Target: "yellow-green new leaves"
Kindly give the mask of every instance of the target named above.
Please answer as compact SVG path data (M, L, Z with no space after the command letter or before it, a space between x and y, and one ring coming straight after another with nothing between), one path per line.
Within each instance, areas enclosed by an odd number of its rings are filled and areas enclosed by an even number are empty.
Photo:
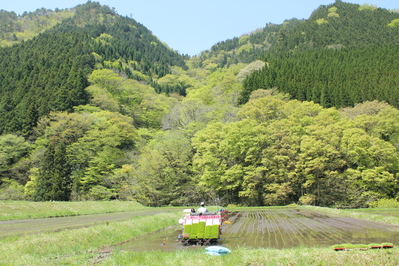
M153 88L147 85L141 84L137 81L123 78L113 71L108 69L94 70L89 77L89 81L93 84L85 89L91 96L91 104L102 109L123 114L134 118L134 123L136 127L143 127L159 129L161 126L163 118L177 102L177 99L161 94L157 94ZM162 80L166 83L174 81L175 75L168 75Z
M230 199L237 199L239 192L243 190L242 185L248 173L252 173L255 166L261 162L261 150L267 143L267 139L265 139L264 129L262 125L257 125L255 121L247 120L242 121L225 125L217 123L211 125L205 129L197 133L193 139L193 147L197 150L193 163L200 176L200 183L209 188L215 189L223 194L228 192Z
M250 119L256 121L260 123L282 118L284 117L281 107L285 104L283 101L270 96L269 96L249 101L247 104L243 106L239 114L238 113L239 117L244 118Z
M391 23L388 24L389 27L395 28L399 27L399 19L394 19L396 20L392 20Z
M11 134L5 135L0 135L0 169L5 169L9 168L12 164L16 163L20 158L26 155L30 146L29 142L25 141L23 137Z
M303 202L328 206L334 203L347 202L359 197L357 204L363 204L370 200L385 197L395 197L399 189L396 176L398 169L399 157L393 139L397 139L398 126L396 120L398 116L397 110L390 107L378 108L370 115L363 114L349 120L334 108L326 109L315 103L294 101L285 102L269 96L257 99L250 100L243 108L239 114L243 121L225 124L212 124L197 133L193 139L193 146L196 151L193 162L201 185L211 190L215 190L228 200L253 205L283 205L292 202Z
M115 180L116 170L122 166L124 151L134 149L139 139L137 131L132 124L134 120L119 113L98 110L91 113L51 113L49 122L45 131L45 135L38 139L38 152L45 147L44 162L35 180L35 184L30 184L30 195L34 192L36 200L46 200L59 194L62 187L66 191L59 200L80 199L90 199L94 200L105 199L118 195L120 185ZM55 176L54 185L48 187L49 179L51 175Z

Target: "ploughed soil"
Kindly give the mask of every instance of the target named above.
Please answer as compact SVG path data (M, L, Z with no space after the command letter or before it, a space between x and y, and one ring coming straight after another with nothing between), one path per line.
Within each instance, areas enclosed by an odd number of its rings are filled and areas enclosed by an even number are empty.
M59 217L50 218L32 219L16 220L0 221L0 238L4 237L28 234L43 233L43 232L58 231L66 229L74 229L83 227L87 227L109 222L124 221L136 216L153 215L170 211L176 212L176 208L172 209L164 208L149 209L112 213L108 213L84 215L75 216Z
M229 218L229 224L223 224L221 238L218 244L222 245L231 249L239 247L260 248L290 248L299 246L316 247L328 247L335 244L351 243L356 244L364 244L389 242L399 246L399 227L370 221L346 217L331 216L321 213L308 210L292 208L284 208L278 209L272 208L255 210L235 212L230 213ZM181 226L177 226L124 243L119 247L123 250L131 251L172 250L197 247L183 247L177 237L181 232Z

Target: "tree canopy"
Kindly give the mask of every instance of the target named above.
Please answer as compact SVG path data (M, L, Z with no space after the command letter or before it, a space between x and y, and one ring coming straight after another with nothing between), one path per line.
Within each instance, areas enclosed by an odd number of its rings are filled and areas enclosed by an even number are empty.
M12 12L0 11L0 52L0 199L45 201L114 200L136 200L148 206L195 205L202 201L217 202L222 205L259 206L298 204L361 207L371 206L384 199L397 200L399 196L398 167L399 163L398 56L398 14L370 5L355 5L337 1L333 4L317 8L307 20L289 19L279 25L268 23L265 27L232 39L220 42L198 56L188 58L170 49L141 24L130 18L120 16L110 7L89 1L70 9L52 11L41 9L20 16Z

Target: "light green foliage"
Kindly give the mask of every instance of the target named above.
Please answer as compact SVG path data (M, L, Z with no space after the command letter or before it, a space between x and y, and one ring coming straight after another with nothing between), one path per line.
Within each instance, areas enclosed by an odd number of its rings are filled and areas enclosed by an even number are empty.
M368 203L369 207L372 208L399 208L399 201L396 199L389 199L383 198L385 199L380 199L376 201Z
M115 197L116 193L115 193L110 189L104 186L98 185L94 185L89 191L87 195L87 198L90 200L98 201L105 200L109 200L114 197Z
M112 188L115 182L109 182L108 178L112 178L114 170L122 166L117 163L123 156L122 149L132 149L138 140L138 133L132 125L132 120L117 113L104 112L93 113L90 118L94 120L85 134L69 147L68 151L71 161L75 164L80 165L84 169L77 169L74 174L77 179L80 175L80 182L84 191L88 191L94 186L102 184Z
M328 17L339 17L339 14L337 12L338 8L334 6L328 9Z
M163 128L165 129L182 130L187 129L190 123L196 123L202 127L204 127L209 120L207 114L209 111L210 107L204 104L200 99L192 98L193 99L186 98L180 103L178 103L174 106L169 114L167 114L163 120Z
M39 174L39 168L38 168L35 167L30 169L29 181L25 184L24 189L24 193L26 197L31 198L32 198L35 193L36 185L37 187L37 183L36 181Z
M334 12L332 12L328 14L328 17L333 17L337 18L340 17L338 13Z
M108 42L113 39L113 36L109 34L104 33L100 33L102 34L96 38L95 37L95 41L100 43L103 44L109 44Z
M258 70L262 69L266 64L265 62L260 60L257 60L252 62L245 67L238 73L237 78L238 81L243 82L244 79L255 71Z
M217 103L225 103L231 105L236 105L239 93L242 88L241 84L237 80L237 76L241 69L245 67L245 64L236 64L238 65L233 65L229 68L219 68L218 70L211 73L209 75L205 85L193 88L188 91L187 98L198 98L202 100L205 104L211 105Z
M152 206L189 204L205 199L220 198L223 203L245 205L284 205L298 202L302 204L361 206L378 199L398 197L398 183L399 111L384 102L371 101L376 98L383 100L386 94L390 103L396 104L398 98L377 88L372 82L391 75L395 66L374 59L372 69L355 69L378 52L391 59L398 53L390 48L379 51L366 47L387 34L358 35L355 30L370 29L368 19L378 32L393 31L390 27L398 27L394 14L384 14L391 17L382 26L375 12L358 12L358 6L337 1L334 6L322 7L312 14L318 21L309 21L289 20L280 25L271 25L250 34L222 42L199 55L186 60L190 69L186 70L182 57L169 58L161 42L150 35L135 22L118 18L109 8L91 2L87 4L88 13L81 11L70 22L81 29L94 23L83 35L87 37L87 32L96 32L85 51L95 59L83 58L86 63L96 64L97 69L79 73L91 83L79 102L87 105L71 106L68 113L51 113L41 117L28 142L15 135L0 136L1 193L10 198L20 198L25 183L23 197L34 198L46 187L56 190L52 185L54 179L69 194L61 200L136 200ZM20 17L8 14L15 19L12 30L7 26L2 43L13 43L33 36L52 26L54 21L73 15L75 11L56 12L40 10ZM56 110L75 83L76 77L69 77L70 82L57 96L61 100L45 108ZM347 41L347 32L341 32L345 23L359 42ZM35 72L37 67L30 61L18 73ZM339 90L329 87L345 79L354 81L351 86L342 85ZM23 93L4 97L4 108L10 102L23 97ZM356 104L354 108L326 109L312 101L319 102L324 106L348 106ZM53 81L57 87L55 79L44 77L35 87ZM376 6L365 4L359 10L376 10ZM372 74L366 77L355 76L352 71ZM9 123L7 131L18 127L19 123ZM237 104L242 91L246 93L245 100ZM62 75L62 68L57 71L47 70L54 75ZM353 62L352 52L363 55ZM146 43L150 49L133 50ZM354 64L341 63L343 55ZM4 69L11 69L12 64L4 64ZM103 25L104 31L98 32L98 25ZM19 76L11 72L3 77ZM136 46L130 42L138 36ZM391 87L396 84L393 80L386 86ZM181 60L176 67L173 60ZM353 50L360 45L364 50ZM78 66L80 59L71 64ZM322 75L330 72L331 78ZM268 50L262 61L258 60ZM280 51L288 51L282 57ZM251 90L242 87L252 85ZM288 100L292 98L310 101ZM41 100L33 97L28 101ZM313 51L312 47L324 49Z
M11 20L5 21L0 20L0 24L5 26L2 28L6 30L6 34L0 34L0 36L3 40L0 39L0 46L6 46L18 43L32 38L48 29L50 29L55 26L63 20L72 17L74 14L73 10L67 9L63 10L59 10L55 12L51 10L46 10L44 7L33 12L26 13L21 16L17 16L14 12L9 12L10 13L15 15ZM4 16L0 16L0 18L4 18ZM7 11L2 10L3 12L7 12ZM13 39L12 36L16 36Z
M320 205L329 205L333 201L355 200L359 204L383 197L392 197L396 195L398 188L396 176L399 160L397 150L388 140L396 134L395 121L387 119L397 117L395 108L377 108L379 113L373 116L361 115L355 118L371 119L378 116L372 127L368 127L368 132L354 126L360 124L343 118L335 108L325 109L315 103L294 101L285 102L269 96L251 100L244 106L239 114L243 121L225 124L214 124L197 133L193 139L193 145L196 151L193 163L198 172L201 184L229 197L225 200L245 202L249 204L265 204L269 205L286 204L295 199L307 204L311 202ZM308 195L313 195L311 201L307 199ZM386 137L382 132L386 132Z
M120 110L118 102L117 102L107 90L100 87L96 85L93 85L88 87L87 86L86 90L92 97L90 101L91 105L94 106L98 107L104 110L112 111L116 112Z
M158 84L164 87L179 87L184 88L186 89L194 86L194 80L188 76L182 73L177 74L179 75L169 74L168 74L157 80Z
M94 70L91 75L90 73L89 79L88 77L89 82L93 83L105 89L111 93L116 93L118 88L120 87L122 82L123 82L123 78L119 77L114 71L107 69L103 69L101 70Z
M69 169L70 173L68 177L72 186L71 197L76 200L81 199L89 199L98 200L109 199L117 196L120 189L119 182L114 176L117 169L121 168L124 156L124 150L134 149L136 143L139 139L137 131L132 124L132 119L117 113L96 110L96 112L90 114L85 112L68 114L64 113L55 113L51 114L51 122L48 124L44 135L38 139L37 143L44 143L44 149L51 147L53 141L66 144L64 157L65 156L64 167ZM31 195L37 192L38 180L42 179L42 172L33 167L30 179L25 188L25 194ZM37 145L38 152L42 149L43 145ZM50 142L42 140L48 138Z
M248 35L244 35L240 37L239 40L239 44L241 45L246 44L249 40L249 36Z
M249 101L246 105L242 107L241 111L238 113L239 117L254 120L258 122L265 122L276 119L283 118L284 114L281 111L281 106L284 105L284 102L275 98L271 96L262 97L262 98Z
M306 194L302 196L299 199L299 203L303 205L311 205L315 203L316 197L315 195L310 194Z
M328 9L329 14L330 13L337 12L338 8L334 6Z
M148 146L142 149L135 172L136 180L138 186L136 191L138 200L152 206L161 206L166 204L179 205L190 203L201 200L201 192L191 180L191 176L188 174L191 168L192 147L189 139L177 131L168 131L154 136L154 139L150 141Z
M145 127L157 129L161 128L162 118L170 111L172 107L177 101L175 98L170 97L160 94L161 95L153 94L146 94L141 102L139 106L134 109L134 113L135 123L140 127Z
M366 4L362 4L359 8L360 11L366 10L371 11L373 11L377 9L377 5L376 5L365 3Z
M354 107L349 107L340 109L341 112L342 110L342 115L352 119L356 118L356 117L361 115L374 116L376 115L383 109L389 108L390 106L388 103L384 102L380 102L376 100L372 101L367 101L363 103L356 104Z
M200 175L200 183L221 193L229 195L225 200L228 201L232 200L236 201L239 193L242 189L242 185L247 176L252 174L254 167L259 163L262 146L266 144L264 128L260 125L258 127L254 121L244 120L239 122L226 124L224 127L222 124L212 124L205 129L197 133L193 139L193 147L197 150L193 163L197 171Z
M395 28L399 27L399 19L394 19L396 20L392 20L388 25L390 27Z
M1 178L0 181L1 181L0 186L0 200L23 200L26 198L24 194L24 186L20 184L15 180L7 178Z
M328 20L324 19L326 18L322 18L320 19L319 19L315 21L318 25L327 24L329 23Z
M105 110L115 112L119 112L134 118L134 122L135 126L139 127L160 128L163 118L177 101L175 98L167 97L162 94L157 94L153 88L147 85L140 84L138 81L123 78L113 71L108 69L94 70L89 77L89 81L94 84L85 89L91 96L91 104ZM186 76L180 77L173 75L168 75L160 80L161 84L173 86L182 82L186 85L190 83L190 78Z
M7 168L18 161L22 157L26 155L31 145L26 141L25 141L23 137L10 134L0 136L0 168Z
M252 48L253 50L253 45L251 44L246 44L242 45L238 50L237 53L240 54L244 52L244 51L247 52L249 52Z
M369 136L367 133L360 129L355 128L351 128L344 131L342 136L341 149L346 152L346 157L349 163L357 166L364 167L371 167L378 166L374 164L379 162L379 160L375 160L380 156L384 156L386 151L391 150L391 154L395 152L395 149L392 145L377 138ZM390 167L394 167L393 166L394 161L394 157L388 161L384 160L380 162L387 163L391 160ZM384 150L384 154L378 154Z
M399 112L397 109L387 106L383 104L380 109L378 106L374 111L372 107L366 112L372 115L363 114L355 117L354 122L357 127L361 128L370 134L381 139L386 141L390 141L391 143L396 144L399 136L399 126L398 122L394 117L399 114Z

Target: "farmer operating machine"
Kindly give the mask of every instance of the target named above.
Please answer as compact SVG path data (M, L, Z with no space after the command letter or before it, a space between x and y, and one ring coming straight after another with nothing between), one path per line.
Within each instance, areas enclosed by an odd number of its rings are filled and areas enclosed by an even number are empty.
M179 223L183 225L183 233L179 236L180 240L183 245L210 245L215 243L219 241L222 230L222 225L227 219L228 211L223 209L216 212L212 212L198 213L193 212L189 209L183 211L184 213L184 218L180 219Z

